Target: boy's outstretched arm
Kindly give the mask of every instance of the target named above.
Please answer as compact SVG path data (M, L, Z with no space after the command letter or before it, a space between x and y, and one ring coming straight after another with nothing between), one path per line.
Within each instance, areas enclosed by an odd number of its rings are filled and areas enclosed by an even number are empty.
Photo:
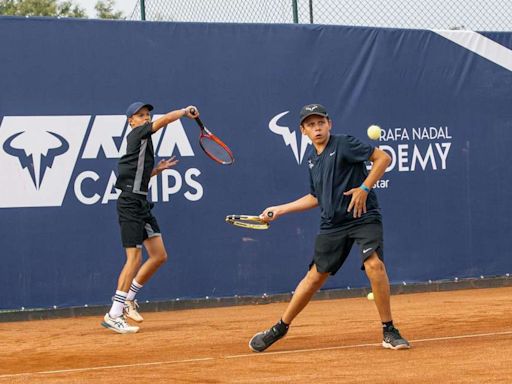
M171 111L155 120L152 124L152 132L155 132L173 122L185 116L191 119L193 119L199 116L199 110L194 106L192 105L185 108L177 110ZM196 112L193 114L190 112L192 111Z
M294 212L298 212L308 210L314 208L318 206L318 201L316 197L311 194L308 194L292 202L276 206L272 206L267 208L260 214L260 218L265 221L272 221L285 214ZM268 216L269 212L273 212L271 216Z

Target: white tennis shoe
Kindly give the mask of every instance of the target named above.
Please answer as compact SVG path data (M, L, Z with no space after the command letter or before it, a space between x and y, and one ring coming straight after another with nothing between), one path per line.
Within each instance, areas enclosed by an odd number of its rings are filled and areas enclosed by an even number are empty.
M125 302L124 311L125 316L139 323L143 321L144 320L143 318L138 311L139 306L137 302L137 300L130 301L126 300Z
M127 323L123 316L118 316L120 317L113 318L107 313L104 317L104 321L100 324L104 327L110 329L115 332L123 334L132 333L136 333L140 330L138 326L132 326Z

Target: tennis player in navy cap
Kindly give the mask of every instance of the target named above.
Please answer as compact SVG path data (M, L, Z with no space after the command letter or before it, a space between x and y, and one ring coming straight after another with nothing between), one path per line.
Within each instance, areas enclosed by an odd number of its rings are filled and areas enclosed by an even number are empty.
M249 342L250 348L256 352L262 352L287 334L290 325L295 318L305 307L313 296L323 285L330 275L334 275L341 267L347 258L354 243L359 244L361 269L365 271L371 284L378 312L382 323L383 335L382 347L393 349L407 349L411 346L394 325L391 314L389 281L384 263L384 252L382 220L376 194L371 188L382 177L391 160L384 151L365 143L350 135L331 135L332 121L324 106L319 104L308 104L303 107L300 113L300 131L311 140L313 147L308 160L310 179L310 193L292 202L266 208L260 216L267 221L272 221L288 213L303 211L320 207L320 229L315 241L314 254L306 275L296 288L293 296L281 318L277 323L265 331L257 333ZM373 164L369 173L365 162L370 160Z
M144 320L137 310L138 306L135 300L135 295L167 259L167 254L156 218L152 215L151 210L154 205L147 200L148 188L150 178L175 165L178 161L174 157L162 160L154 167L155 158L151 135L172 122L186 116L192 119L199 116L199 110L194 106L189 106L185 108L171 111L154 121L150 113L153 109L152 105L141 102L133 102L127 109L126 114L131 131L127 136L127 145L126 154L120 158L118 166L118 177L115 186L121 193L117 201L117 209L121 231L122 243L126 253L126 262L118 278L117 289L113 298L113 303L109 312L105 316L101 325L117 333L137 333L140 327L129 325L126 321L127 317L139 323ZM147 260L142 264L142 245L146 249L148 256Z

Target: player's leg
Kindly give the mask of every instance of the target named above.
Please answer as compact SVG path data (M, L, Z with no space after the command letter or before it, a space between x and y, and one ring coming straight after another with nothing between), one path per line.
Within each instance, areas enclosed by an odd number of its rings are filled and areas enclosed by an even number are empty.
M370 282L375 302L380 318L383 323L391 321L392 319L390 303L390 291L389 282L384 263L379 259L378 255L375 251L364 262L365 271Z
M395 349L407 349L411 346L406 339L402 337L398 329L394 326L392 318L390 303L390 294L389 281L384 263L379 257L376 251L364 261L365 270L370 281L374 298L383 326L383 340L382 344L384 348Z
M318 291L328 278L329 273L321 273L317 271L317 267L313 264L309 271L296 288L291 300L286 309L280 321L270 328L253 336L249 343L249 347L255 352L262 352L277 341L285 336L288 331L289 326L293 320L305 307L309 302L314 294Z
M126 248L125 250L127 259L118 279L118 289L124 292L128 292L130 286L133 279L137 273L141 266L142 258L142 248L132 247L134 248Z
M375 303L381 320L383 329L383 347L393 349L406 349L410 347L408 341L400 335L400 333L393 323L390 302L390 289L388 275L383 261L384 257L383 238L382 224L379 222L368 224L364 224L354 228L351 231L351 235L360 246L360 254L363 264L362 269L364 269L370 282L374 296Z
M330 274L335 274L343 264L349 252L353 242L347 236L346 231L341 231L334 234L322 234L317 236L315 243L315 253L308 272L304 278L298 285L291 300L284 313L280 321L270 328L265 331L257 333L250 341L249 346L254 352L262 352L278 340L285 336L292 321L304 308L308 304L312 297L323 285Z
M148 258L141 267L136 275L135 280L143 286L153 275L157 271L160 266L166 262L168 258L166 250L161 236L154 236L149 238L144 241L144 246L148 254Z
M126 323L123 315L126 299L130 285L141 264L142 256L141 248L133 247L129 247L125 249L126 253L126 261L118 279L118 283L116 292L113 298L113 303L108 313L104 316L104 320L101 324L105 327L119 333L136 333L139 329L139 327L131 326Z
M132 194L122 192L117 201L117 210L121 232L122 243L126 253L126 262L119 276L117 290L113 298L113 304L109 312L104 316L104 320L101 324L105 327L119 333L134 333L138 331L140 327L131 326L126 323L123 313L125 304L132 281L141 265L142 259L142 245L144 238L144 222L142 219L145 214L140 202L141 198Z
M145 224L144 235L145 239L143 243L148 255L148 258L140 268L137 273L132 282L128 294L125 307L125 315L129 318L137 322L142 322L143 318L138 310L139 305L135 299L135 297L138 292L149 280L162 264L166 262L168 258L166 250L161 236L159 227L155 218L152 216Z
M282 321L289 326L294 319L305 307L309 302L314 294L321 288L329 276L329 273L322 273L317 271L317 267L314 264L296 288L291 300L286 309L282 317Z

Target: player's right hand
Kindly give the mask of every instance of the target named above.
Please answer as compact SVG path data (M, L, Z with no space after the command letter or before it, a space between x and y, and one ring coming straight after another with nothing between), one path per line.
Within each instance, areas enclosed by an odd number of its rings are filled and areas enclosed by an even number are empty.
M260 219L265 222L270 222L274 220L279 216L277 207L268 207L259 215Z
M192 105L191 105L184 108L185 112L185 116L186 116L191 119L193 119L199 117L199 111L197 107Z

